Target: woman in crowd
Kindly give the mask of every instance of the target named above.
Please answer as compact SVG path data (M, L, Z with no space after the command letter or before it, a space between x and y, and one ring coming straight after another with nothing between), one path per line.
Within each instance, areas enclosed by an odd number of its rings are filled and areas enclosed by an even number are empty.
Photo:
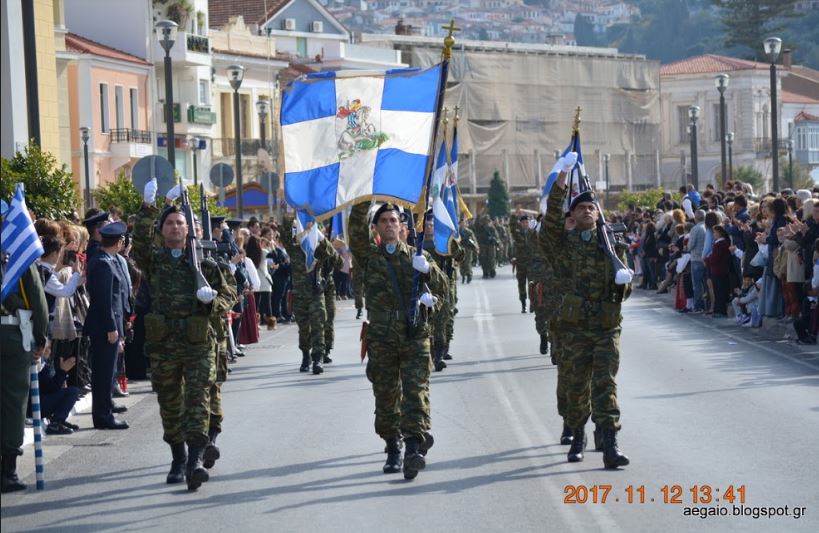
M714 238L714 242L710 254L704 260L708 268L713 289L714 300L712 309L715 317L723 317L727 316L727 304L729 300L730 292L729 280L732 262L732 256L729 249L730 245L727 232L722 225L717 225L712 228Z

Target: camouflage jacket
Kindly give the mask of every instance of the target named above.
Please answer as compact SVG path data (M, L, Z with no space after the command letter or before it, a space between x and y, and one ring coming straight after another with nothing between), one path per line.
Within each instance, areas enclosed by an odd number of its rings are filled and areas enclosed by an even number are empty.
M450 249L451 255L441 255L435 250L434 242L432 238L425 237L424 242L424 249L444 273L448 280L457 280L457 264L464 259L465 252L460 242L455 240L451 241Z
M383 246L376 245L368 225L368 203L360 203L353 207L349 220L349 232L350 248L358 267L367 273L363 280L365 287L365 301L371 323L375 327L388 323L390 319L385 315L394 311L405 317L408 312L412 296L414 275L415 271L412 266L412 260L415 254L415 249L400 241L394 254L388 254ZM430 265L430 271L426 274L421 275L421 285L426 284L432 293L443 298L448 292L447 278L428 253L423 252ZM387 266L388 260L393 267L401 293L401 298L395 293L393 282ZM427 313L421 312L419 316L419 323L427 321ZM401 299L407 309L402 309Z
M305 295L322 293L327 282L322 274L322 266L325 261L340 257L333 247L324 239L319 242L314 253L315 259L314 268L308 272L306 255L296 237L292 236L293 219L289 217L284 219L281 241L290 258L292 282L294 295Z
M603 250L598 240L596 226L590 230L592 236L587 242L582 239L580 230L565 231L562 214L566 190L554 185L549 196L547 212L543 218L539 238L541 246L541 252L554 269L556 287L560 287L562 306L566 305L567 295L579 298L594 314L594 309L603 302L619 304L630 294L631 286L615 286L613 267L610 259ZM618 250L621 260L625 261L623 250Z
M202 304L196 297L196 280L186 250L179 259L172 257L170 250L164 246L160 232L155 230L156 221L160 213L157 208L150 206L143 206L137 216L133 234L132 257L143 273L145 281L149 283L152 298L151 305L153 313L162 315L167 319L183 319L194 315L207 316L219 320L236 304L237 294L233 280L228 281L214 259L207 258L201 262L200 268L210 287L218 292L216 299L209 304Z
M537 242L537 236L533 230L524 230L520 227L520 223L515 215L512 215L509 220L509 232L514 243L514 253L517 263L517 268L522 268L526 269L530 268Z
M461 244L466 251L470 251L474 253L478 251L478 242L474 232L469 227L465 227L460 230L461 240Z
M492 247L500 241L495 227L484 223L475 224L475 234L478 242L481 246Z

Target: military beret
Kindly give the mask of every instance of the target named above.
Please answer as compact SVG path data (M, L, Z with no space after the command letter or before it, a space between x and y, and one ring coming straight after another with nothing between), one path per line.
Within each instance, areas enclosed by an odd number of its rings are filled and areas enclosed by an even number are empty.
M526 221L530 218L528 214L523 214L519 216L519 221Z
M99 230L100 234L103 238L119 238L123 236L127 233L127 225L121 221L119 222L114 222L105 226Z
M434 218L433 210L431 209L430 209L425 213L424 218L425 222L428 221L433 220Z
M390 203L388 202L379 207L376 211L373 216L373 224L377 223L380 216L384 213L390 211L395 211L400 218L401 211L400 207L396 204Z
M87 217L83 222L84 225L93 225L102 222L107 221L111 214L107 211L103 211L99 213L94 215L92 215Z
M165 221L170 214L177 213L181 213L180 209L175 205L170 205L164 209L160 216L158 223L158 227L160 231L161 231Z
M595 196L593 191L588 190L581 193L576 197L572 201L570 205L570 211L574 211L574 210L580 203L589 202L595 202L596 200Z

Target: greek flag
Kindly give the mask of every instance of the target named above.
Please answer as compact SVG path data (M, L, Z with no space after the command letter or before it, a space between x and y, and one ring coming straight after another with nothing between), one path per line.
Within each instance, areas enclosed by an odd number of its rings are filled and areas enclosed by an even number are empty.
M438 154L435 171L432 177L431 190L431 197L433 221L433 239L436 252L443 255L448 255L450 240L456 233L456 227L444 201L444 195L448 187L448 179L447 150L443 140Z
M0 301L4 301L8 295L16 292L19 279L32 263L44 253L42 245L29 214L25 201L23 183L18 183L8 210L4 215L0 240L0 251L4 254L9 254L2 280L2 287L0 291Z
M296 227L296 238L299 243L301 248L305 255L307 271L312 271L316 265L315 251L320 241L324 238L315 219L305 212L300 211L296 213L295 221Z
M459 196L457 188L458 164L458 151L457 128L453 130L453 137L452 144L450 148L448 170L446 183L443 194L443 201L454 227L453 239L460 240L459 227L459 223L460 217L458 200Z
M285 167L285 197L288 204L317 218L325 218L358 201L374 198L415 204L420 200L426 177L438 103L442 64L428 69L400 69L380 72L344 71L311 74L295 80L283 95L281 117Z
M567 197L564 212L568 211L571 200L586 189L586 182L581 178L586 176L580 145L579 134L577 133L572 136L570 143L561 154L561 158L570 152L575 151L578 155L578 160L567 181L570 193ZM560 159L559 157L548 176L543 188L540 203L540 207L541 213L545 214L547 209L548 197L552 187L556 181L561 169L559 165Z

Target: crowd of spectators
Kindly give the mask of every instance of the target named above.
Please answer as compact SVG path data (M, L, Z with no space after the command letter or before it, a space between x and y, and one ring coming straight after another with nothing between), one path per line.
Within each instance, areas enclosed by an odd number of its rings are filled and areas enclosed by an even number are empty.
M674 292L674 308L681 313L700 313L719 318L733 317L736 325L750 328L761 327L765 321L774 320L793 325L799 344L815 344L817 331L817 298L819 288L819 223L819 188L783 191L756 196L749 185L729 180L721 191L709 184L701 194L692 184L681 188L678 195L667 194L653 207L630 206L626 212L615 215L614 220L625 223L629 264L635 271L636 288L661 293Z

